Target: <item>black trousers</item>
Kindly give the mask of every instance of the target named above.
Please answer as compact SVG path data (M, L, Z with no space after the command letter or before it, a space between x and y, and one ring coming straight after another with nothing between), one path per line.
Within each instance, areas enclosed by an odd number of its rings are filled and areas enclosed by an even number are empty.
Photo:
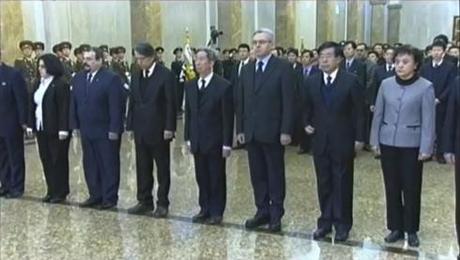
M0 136L0 182L2 187L8 192L12 194L18 195L22 195L24 193L25 173L24 143L23 134L22 130L18 130L17 134L10 136Z
M276 223L280 221L284 214L285 184L285 166L284 155L285 149L281 144L275 143L263 143L255 141L246 144L248 155L251 179L257 211L256 215L265 217L269 216L271 223Z
M446 112L447 108L446 105L440 104L436 106L436 129L435 127L436 135L436 157L441 158L443 158L443 148L442 146L443 142L442 137L443 139L443 129L446 116Z
M148 144L141 140L136 140L135 144L136 150L137 196L138 202L149 205L153 204L153 198L152 193L154 186L154 178L153 174L154 166L154 161L157 168L157 178L158 182L157 199L157 206L169 207L169 201L168 196L170 188L170 141L163 141L157 144L153 145Z
M387 228L392 231L397 230L412 233L419 231L420 221L421 190L422 186L422 181L423 163L418 160L419 152L419 148L402 148L383 145L380 145L381 153L381 163L384 179L386 198L387 222Z
M118 203L118 194L120 179L120 159L119 152L120 142L119 140L99 139L91 139L84 137L81 138L83 157L83 164L85 177L89 193L91 199L102 201L102 203Z
M460 153L457 153L456 156L455 175L455 180L456 200L456 205L455 203L456 211L456 226L458 245L460 249Z
M179 112L183 111L182 107L184 95L184 82L181 82L177 81L177 111Z
M220 148L214 152L203 154L200 153L194 154L196 180L199 188L199 205L202 213L208 214L212 217L218 217L223 216L226 204L226 159L222 157L222 152Z
M69 150L70 138L60 141L57 134L52 135L39 131L37 134L37 139L39 154L43 167L47 188L47 194L53 198L65 198L69 193L69 156L68 158Z
M320 155L314 155L314 161L317 181L318 195L321 212L321 215L318 220L318 228L329 229L334 225L336 231L347 232L351 229L353 222L353 189L354 161L352 155L347 158L339 158L331 153L327 152Z

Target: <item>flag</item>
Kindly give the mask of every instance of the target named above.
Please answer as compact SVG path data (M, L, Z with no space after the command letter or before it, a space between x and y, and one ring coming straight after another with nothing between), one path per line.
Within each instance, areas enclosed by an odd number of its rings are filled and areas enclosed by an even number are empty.
M194 70L193 61L193 53L190 45L191 41L189 34L188 27L186 30L186 37L184 51L184 58L183 71L185 78L186 81L191 80L196 78L196 74Z

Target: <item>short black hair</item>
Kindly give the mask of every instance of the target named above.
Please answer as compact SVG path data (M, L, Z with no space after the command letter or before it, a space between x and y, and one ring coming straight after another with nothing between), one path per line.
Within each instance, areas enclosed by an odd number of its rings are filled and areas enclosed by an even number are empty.
M425 47L425 53L427 53L432 50L432 45L431 44Z
M378 59L379 55L376 51L371 50L371 52L370 50L367 54L368 57L372 54L376 55Z
M134 49L135 51L141 55L148 57L153 57L156 55L156 51L151 44L146 42L141 42L143 43L138 43Z
M301 52L301 56L302 56L306 53L308 53L310 58L313 58L314 56L313 51L306 49Z
M238 51L236 48L232 48L228 51L231 53L237 53Z
M327 49L332 48L334 49L334 53L335 57L344 57L343 55L343 51L341 46L337 43L336 42L328 41L329 42L325 42L319 46L318 50L318 54L320 54L323 50Z
M277 49L279 53L278 53L280 56L286 53L286 51L283 47L279 46L277 46L276 49Z
M113 47L109 49L109 55L111 55L111 56L115 54L116 54L116 49L117 48Z
M402 45L401 47L397 48L395 52L394 58L395 60L397 56L402 55L408 55L413 57L414 61L417 65L416 71L418 71L423 63L423 55L422 51L416 48L411 45Z
M40 49L43 50L45 49L45 46L43 42L41 42L37 41L39 42L34 42L34 50Z
M433 42L438 41L436 40L440 40L443 41L446 45L449 42L448 37L446 35L442 34L439 34L441 35L437 35L435 38L434 36Z
M395 51L397 49L395 48L396 47L390 46L389 47L385 49L384 53L385 53L389 50L391 50Z
M156 48L155 47L155 52L159 53L158 52L164 53L162 52L164 52L164 48L160 46Z
M299 56L299 51L297 49L293 48L289 48L287 51L287 54L291 54L291 53L297 56Z
M82 51L85 52L94 52L95 54L96 61L97 60L102 60L103 58L103 50L100 48L96 47L92 47L90 48Z
M229 53L229 50L227 49L225 49L221 52L224 54Z
M356 42L352 41L347 41L343 44L343 48L344 47L348 45L351 45L354 50L355 48L356 50L357 46Z
M174 56L175 55L178 53L176 52L183 52L183 49L180 47L176 47L173 52Z
M441 40L435 40L431 46L433 47L431 48L436 47L441 47L443 50L444 51L446 50L447 46L445 42Z
M449 47L448 50L449 51L453 49L459 49L460 51L460 46L454 45L453 45Z
M53 53L57 54L60 50L59 48L59 44L55 44L52 48Z
M40 61L41 59L43 62L46 70L48 74L58 78L64 75L64 68L61 62L57 56L48 53L48 54L41 55L37 60L37 68Z
M364 46L365 50L369 49L368 48L368 45L366 43L360 42L362 43L358 43L356 46L356 47L360 46Z
M248 44L244 43L243 43L238 46L238 50L242 48L244 48L248 50L249 53L250 49L250 46Z

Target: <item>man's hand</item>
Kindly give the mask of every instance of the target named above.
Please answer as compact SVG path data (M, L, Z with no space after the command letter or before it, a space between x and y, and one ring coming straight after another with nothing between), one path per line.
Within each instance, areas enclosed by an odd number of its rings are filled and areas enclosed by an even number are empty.
M26 128L26 134L27 138L33 138L34 134L32 128Z
M288 134L281 134L280 137L280 143L284 146L288 145L290 144L292 140L290 135Z
M380 148L378 146L374 146L373 145L372 150L375 156L380 156L381 155Z
M70 134L66 131L59 131L58 136L59 140L62 140L60 141L67 139L69 135Z
M244 133L239 133L237 136L237 141L241 144L245 144L245 137Z
M166 130L164 132L164 140L171 140L174 136L174 132Z
M310 125L309 125L305 127L305 132L309 135L311 135L315 133L315 128L314 128Z
M74 129L72 133L73 133L73 137L77 138L80 137L80 130L78 129Z
M189 141L185 141L186 147L187 152L190 154L192 154L191 147L191 142Z
M362 142L360 142L356 141L355 144L355 152L357 152L361 151L364 147L364 143Z
M445 153L444 156L445 159L448 164L455 165L456 157L455 159L455 154L451 153Z
M370 106L370 111L373 112L375 111L375 106L373 105Z
M419 154L418 160L421 161L425 161L430 158L431 158L431 155L420 153L422 154Z
M441 101L440 100L436 98L435 101L436 106L437 105L441 103Z
M227 158L230 157L231 153L231 148L229 147L223 147L222 152L222 156L223 158Z
M109 132L108 136L109 140L113 141L118 140L119 137L118 134L119 133Z

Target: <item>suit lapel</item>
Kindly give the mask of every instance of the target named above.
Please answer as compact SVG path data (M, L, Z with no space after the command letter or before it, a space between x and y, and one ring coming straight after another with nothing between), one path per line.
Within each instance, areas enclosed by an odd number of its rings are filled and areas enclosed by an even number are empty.
M275 64L275 59L272 55L268 61L262 76L261 82L259 82L259 84L255 86L255 92L259 92L258 91L263 83L263 82L267 82L268 77L272 74L272 72L275 68L277 64L276 62ZM255 69L254 72L255 74Z

